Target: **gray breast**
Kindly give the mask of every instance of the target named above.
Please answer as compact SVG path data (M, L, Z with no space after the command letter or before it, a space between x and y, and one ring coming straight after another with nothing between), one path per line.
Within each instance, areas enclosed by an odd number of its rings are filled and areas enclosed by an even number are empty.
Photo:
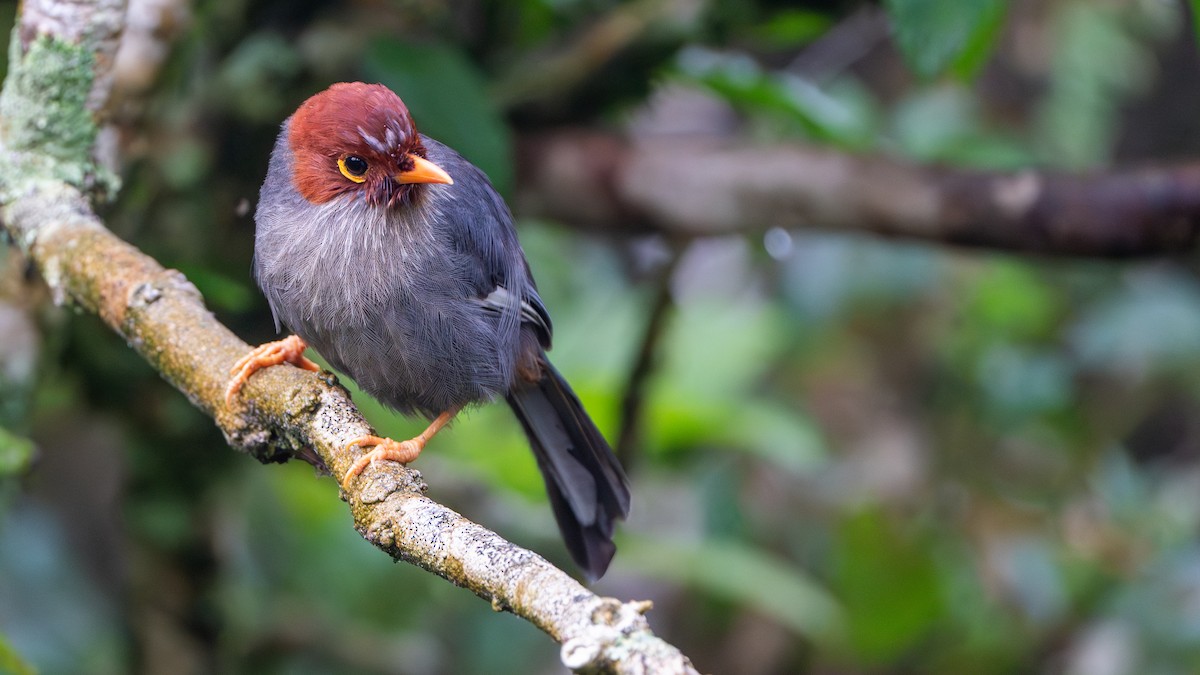
M318 206L298 195L290 180L290 151L277 145L256 213L255 274L279 322L296 332L340 371L350 376L366 391L394 409L434 416L445 410L496 397L509 389L518 346L518 326L482 308L473 274L464 273L475 262L446 234L456 229L440 227L441 206L454 197L444 186L426 186L422 209L390 210L369 206L365 200L340 197Z

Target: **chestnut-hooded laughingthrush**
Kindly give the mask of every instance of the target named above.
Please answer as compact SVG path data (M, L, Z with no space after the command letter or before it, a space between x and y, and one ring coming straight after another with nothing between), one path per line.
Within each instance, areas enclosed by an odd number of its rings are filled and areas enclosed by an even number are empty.
M307 344L376 399L403 413L422 415L433 421L421 436L402 442L371 436L350 443L375 449L359 459L342 480L347 487L373 460L413 461L431 437L465 407L504 397L523 426L541 471L557 523L573 559L593 580L603 575L616 549L611 540L616 520L628 515L630 498L627 480L615 455L563 378L545 357L553 331L516 234L510 212L483 172L445 145L418 133L403 101L386 86L356 82L336 84L306 100L283 124L273 151L255 215L254 273L279 324L284 324L296 335L259 347L236 364L226 400L232 403L243 383L256 369L285 362L315 371L318 366L302 356Z

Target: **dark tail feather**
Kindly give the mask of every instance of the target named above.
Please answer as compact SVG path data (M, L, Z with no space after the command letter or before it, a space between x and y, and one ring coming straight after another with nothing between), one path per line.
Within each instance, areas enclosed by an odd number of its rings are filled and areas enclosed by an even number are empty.
M626 477L613 451L598 430L565 380L548 362L543 360L544 377L536 383L519 382L506 398L527 433L546 485L548 496L565 543L574 561L593 581L603 576L616 550L612 537L616 520L624 518L629 513L630 495Z

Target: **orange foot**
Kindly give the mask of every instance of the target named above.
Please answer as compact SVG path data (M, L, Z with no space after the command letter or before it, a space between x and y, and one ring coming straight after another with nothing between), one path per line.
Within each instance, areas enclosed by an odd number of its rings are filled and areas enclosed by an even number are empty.
M348 490L352 479L359 474L368 466L378 460L390 460L406 464L412 462L419 456L428 440L449 423L458 411L457 410L445 412L438 416L425 431L415 438L400 442L371 435L357 438L345 446L347 450L352 446L357 445L361 447L374 446L374 450L361 457L351 466L342 482L342 488Z
M233 400L250 376L260 369L281 364L285 362L306 370L319 371L320 367L303 355L308 345L299 337L292 335L284 339L263 344L253 350L234 364L230 371L234 376L227 387L225 398L227 406L232 405Z

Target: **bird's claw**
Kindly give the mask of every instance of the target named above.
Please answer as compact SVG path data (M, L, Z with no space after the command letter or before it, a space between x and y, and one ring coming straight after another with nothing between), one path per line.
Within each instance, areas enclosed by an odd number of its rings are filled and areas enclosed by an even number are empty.
M342 482L343 489L348 489L352 479L376 461L383 460L395 461L405 464L412 462L419 456L424 446L424 441L419 437L399 442L391 439L374 436L363 436L352 441L345 446L347 450L352 446L356 445L363 447L374 446L374 450L362 456L351 466Z
M320 371L320 366L303 355L308 346L299 336L292 335L282 340L266 343L257 347L237 361L229 371L234 376L227 387L225 394L226 405L231 406L234 399L251 375L263 368L285 363L289 363L299 368L311 371Z

